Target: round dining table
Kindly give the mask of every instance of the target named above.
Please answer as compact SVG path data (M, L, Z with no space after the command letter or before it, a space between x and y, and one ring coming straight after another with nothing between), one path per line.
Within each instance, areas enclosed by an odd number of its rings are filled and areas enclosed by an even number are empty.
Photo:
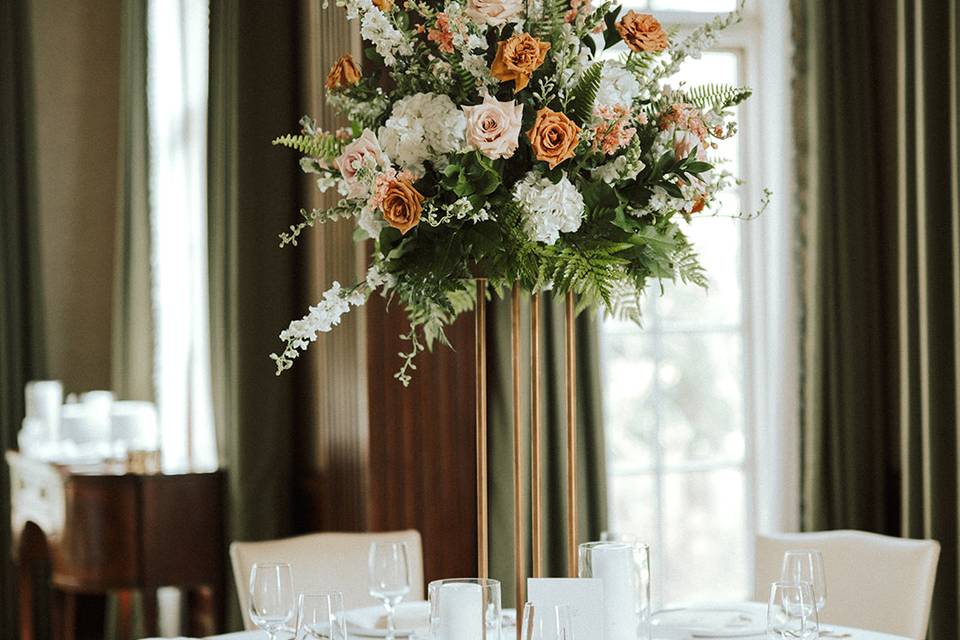
M829 624L821 624L821 640L843 639L852 640L911 640L902 636L873 631L840 626ZM766 640L765 634L744 635L718 634L714 636L707 634L693 634L673 629L661 629L655 627L651 636L652 640L707 640L712 637L718 639L722 637L726 640L734 638L738 640ZM261 631L244 631L212 636L206 640L267 640L267 634ZM758 613L765 611L766 605L759 603L740 603L743 607ZM515 636L515 626L504 627L503 640L509 640ZM350 640L361 640L367 636L351 635Z

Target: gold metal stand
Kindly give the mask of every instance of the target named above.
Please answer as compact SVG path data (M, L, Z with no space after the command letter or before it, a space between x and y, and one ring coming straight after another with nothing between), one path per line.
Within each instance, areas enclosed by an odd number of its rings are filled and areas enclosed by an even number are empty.
M532 536L532 576L538 578L543 576L542 563L542 477L541 464L542 460L541 447L541 395L540 319L541 293L534 293L531 298L531 450L531 486L532 520L531 528Z
M566 424L567 464L567 569L569 577L576 577L578 573L578 546L577 479L576 393L576 361L574 296L572 292L567 292L565 302L565 384L567 417Z
M526 597L525 507L523 489L523 420L521 404L521 388L522 384L521 367L521 295L519 282L515 282L512 289L511 312L511 335L513 410L513 456L514 518L514 551L516 578L516 610L522 612ZM521 625L517 624L517 633L519 638Z
M475 392L476 406L477 498L478 576L487 579L489 564L488 530L487 441L487 399L486 334L486 296L487 280L483 278L476 278L475 337Z

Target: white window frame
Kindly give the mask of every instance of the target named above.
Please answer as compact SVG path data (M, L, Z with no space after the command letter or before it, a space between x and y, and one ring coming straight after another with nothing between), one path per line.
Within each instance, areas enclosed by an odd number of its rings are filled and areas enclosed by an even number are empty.
M751 538L759 532L798 531L800 508L798 366L798 329L794 258L794 225L791 213L793 197L791 174L792 130L789 9L787 0L750 0L741 23L723 32L712 50L738 53L740 83L754 88L754 96L741 107L739 117L739 141L741 176L746 180L739 190L744 213L758 210L766 187L774 196L761 217L741 224L741 336L743 347L745 449L743 463L693 463L681 470L687 472L742 468L745 479L749 568L746 575L754 575ZM663 25L679 27L682 33L703 24L712 14L688 11L653 11ZM655 485L660 500L663 471L657 454L654 461ZM662 519L663 508L657 505L658 518Z

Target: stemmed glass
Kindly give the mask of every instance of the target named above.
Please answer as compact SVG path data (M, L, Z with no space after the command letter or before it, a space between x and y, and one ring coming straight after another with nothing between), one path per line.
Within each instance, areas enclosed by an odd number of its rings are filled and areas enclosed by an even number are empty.
M410 590L410 583L406 543L400 542L374 542L370 547L368 560L369 574L369 595L383 600L387 615L387 638L393 639L395 632L395 609Z
M554 607L552 616L545 612L541 613L540 608L528 601L524 606L521 627L521 640L574 640L574 634L572 620L572 616L569 605L558 605Z
M250 594L249 609L250 618L255 625L266 632L270 640L277 640L277 633L287 628L295 613L295 602L291 566L285 563L258 563L253 565L249 581L249 590Z
M781 582L772 582L768 604L767 621L767 637L772 640L814 640L819 638L819 623L812 585L808 582Z
M298 601L297 626L296 640L347 640L343 606L343 598L340 592L317 594L300 594Z
M814 550L789 550L784 555L781 574L781 581L798 583L807 582L812 586L817 612L822 612L825 607L827 595L827 591L823 559L820 551Z

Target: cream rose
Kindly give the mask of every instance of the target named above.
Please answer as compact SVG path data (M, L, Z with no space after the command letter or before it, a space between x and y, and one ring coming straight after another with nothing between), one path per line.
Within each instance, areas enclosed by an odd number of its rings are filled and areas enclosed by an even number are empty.
M467 119L466 138L468 144L490 158L494 159L511 157L517 149L523 111L523 106L512 101L502 102L486 94L482 104L474 106L464 106L462 109Z
M524 3L519 0L468 0L465 12L468 17L476 23L494 26L501 26L509 22L517 21L524 9Z
M356 177L357 170L371 160L377 165L383 167L389 166L389 159L382 150L376 137L371 130L365 129L360 136L344 148L342 153L335 161L348 190L347 196L355 198L363 196L369 193L369 186L362 183Z

